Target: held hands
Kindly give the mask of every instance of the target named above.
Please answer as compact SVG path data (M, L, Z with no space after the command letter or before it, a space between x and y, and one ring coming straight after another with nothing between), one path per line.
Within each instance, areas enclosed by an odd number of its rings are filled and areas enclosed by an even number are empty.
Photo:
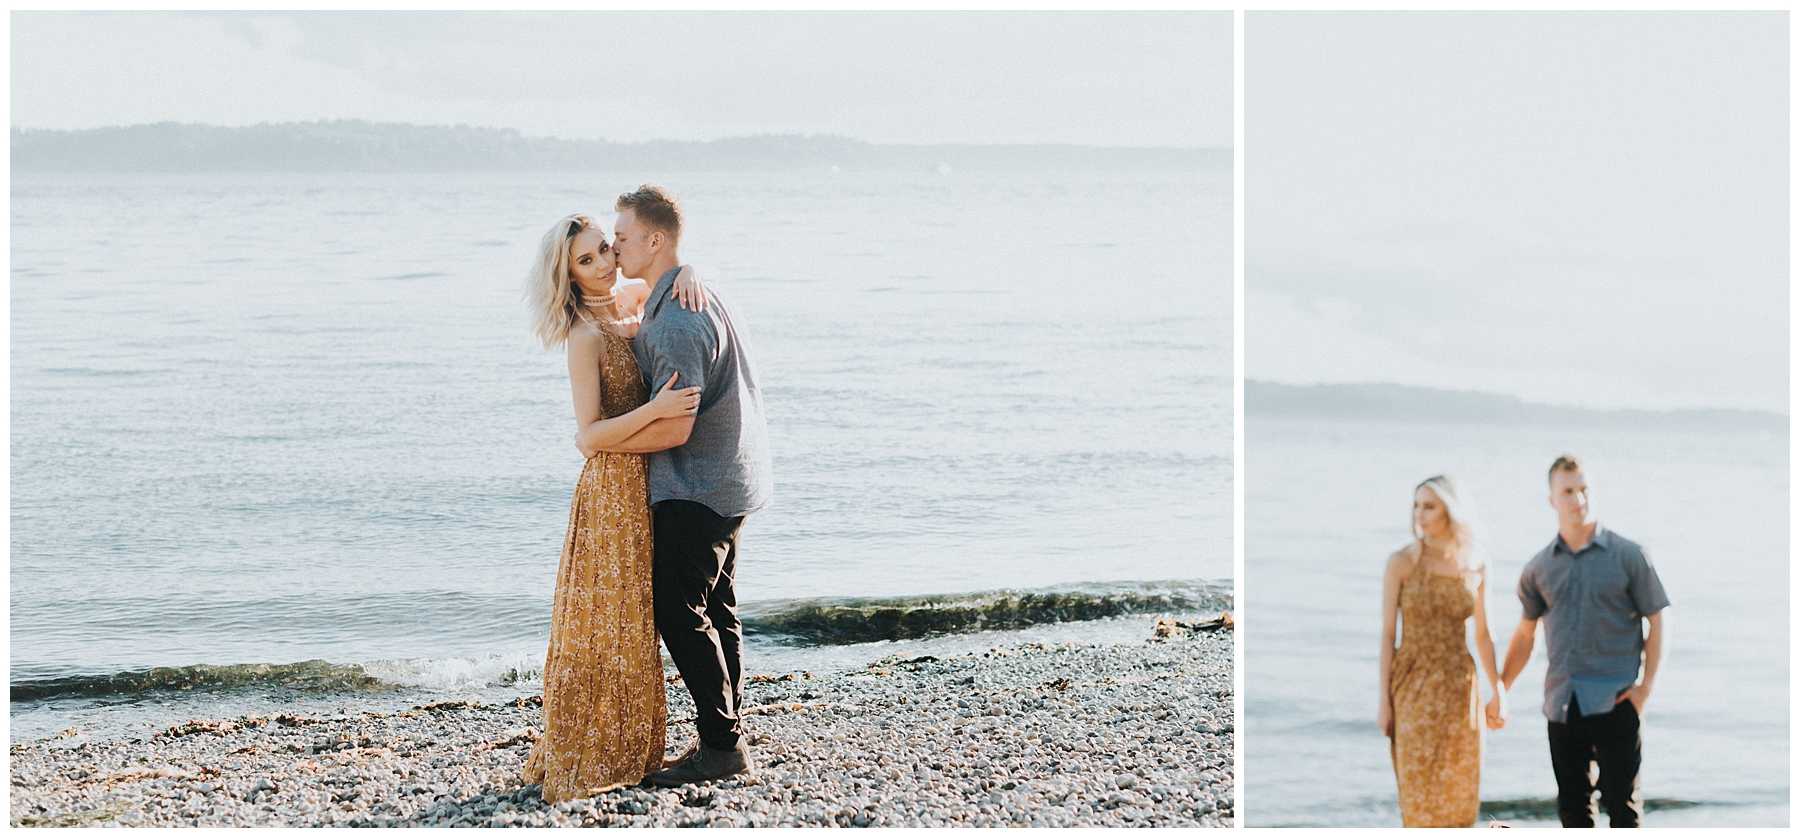
M1498 730L1504 727L1510 717L1510 713L1506 699L1506 691L1498 689L1485 707L1486 724L1489 730Z
M673 283L673 294L682 309L694 311L704 311L708 303L705 290L695 270L690 266L682 266Z
M696 415L700 399L700 387L689 387L678 390L673 389L680 372L675 372L650 403L651 409L656 418L667 418Z

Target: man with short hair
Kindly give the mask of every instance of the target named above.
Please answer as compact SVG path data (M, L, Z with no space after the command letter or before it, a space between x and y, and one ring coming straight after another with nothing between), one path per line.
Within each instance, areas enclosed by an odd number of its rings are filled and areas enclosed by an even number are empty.
M1558 784L1558 813L1563 827L1594 827L1595 819L1590 764L1599 763L1598 787L1612 827L1639 827L1643 814L1637 779L1641 760L1640 717L1655 680L1663 643L1662 611L1669 603L1654 567L1640 545L1598 525L1590 509L1582 461L1565 453L1549 470L1550 502L1558 517L1559 535L1525 565L1517 588L1524 614L1508 646L1501 680L1508 690L1531 656L1537 622L1544 621L1548 662L1544 702L1553 768ZM1489 704L1490 721L1498 724L1498 704Z
M690 311L670 299L673 283L682 266L679 251L683 214L679 197L660 186L647 185L618 197L615 252L623 276L651 283L633 351L653 393L678 372L680 385L702 387L697 415L655 420L614 450L646 452L654 537L653 591L656 626L695 703L699 742L684 762L649 776L650 783L667 786L718 779L750 770L751 764L740 717L743 681L741 662L742 631L737 617L734 585L738 535L745 517L767 506L772 496L772 464L759 391L742 340L724 301L709 288L705 311Z

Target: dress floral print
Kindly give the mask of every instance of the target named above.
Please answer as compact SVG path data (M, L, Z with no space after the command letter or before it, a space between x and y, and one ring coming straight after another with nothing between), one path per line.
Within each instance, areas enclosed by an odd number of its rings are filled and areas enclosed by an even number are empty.
M1475 663L1467 648L1465 625L1474 612L1474 593L1462 577L1433 573L1418 558L1402 587L1400 602L1402 638L1395 654L1390 682L1395 725L1391 745L1403 823L1407 827L1473 827L1479 813L1479 782L1482 742L1481 713Z
M550 645L544 670L544 733L533 749L523 772L525 782L541 783L543 800L552 803L581 798L638 782L663 764L666 716L662 660L653 619L652 580L652 538L644 457L638 454L602 452L587 461L575 491L555 589ZM609 419L630 411L645 402L647 393L628 340L606 331L602 372L602 414Z

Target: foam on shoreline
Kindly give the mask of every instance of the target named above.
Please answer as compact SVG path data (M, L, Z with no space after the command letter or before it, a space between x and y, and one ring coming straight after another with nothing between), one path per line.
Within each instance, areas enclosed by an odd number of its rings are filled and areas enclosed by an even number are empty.
M960 634L1092 621L1128 615L1186 613L1230 608L1230 587L1217 582L1179 581L1098 583L1042 589L985 591L966 594L876 598L815 598L748 603L739 610L747 636L788 647L840 646L887 641L919 640ZM541 653L514 651L480 656L400 659L348 662L320 660L165 666L116 672L17 679L9 685L12 703L76 697L130 697L138 693L179 694L219 693L237 690L296 690L314 694L391 692L398 688L457 690L535 681L541 674Z

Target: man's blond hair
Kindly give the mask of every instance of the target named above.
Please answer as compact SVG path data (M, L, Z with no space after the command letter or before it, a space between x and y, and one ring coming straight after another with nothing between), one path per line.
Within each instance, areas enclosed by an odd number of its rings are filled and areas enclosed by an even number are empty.
M615 204L615 211L620 212L631 210L637 220L656 230L662 231L669 240L678 241L681 236L684 212L680 196L671 190L655 184L644 184L635 190L620 195Z
M1584 464L1582 460L1574 455L1565 453L1559 456L1551 465L1547 476L1547 480L1553 480L1554 476L1558 471L1573 472L1584 472Z

